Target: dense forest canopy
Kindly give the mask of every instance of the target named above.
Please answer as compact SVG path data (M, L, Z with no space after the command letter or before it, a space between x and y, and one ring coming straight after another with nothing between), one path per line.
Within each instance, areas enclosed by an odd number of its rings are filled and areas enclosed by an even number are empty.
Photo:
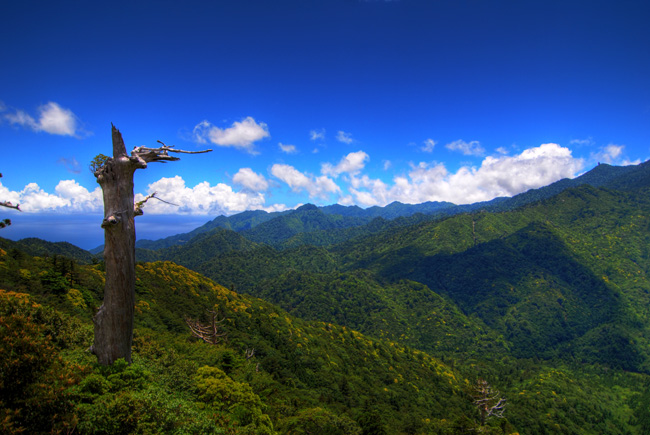
M133 363L119 362L108 368L97 365L86 351L92 340L92 316L102 301L105 275L102 258L68 244L28 239L16 242L0 238L0 418L3 432L142 433L321 433L332 434L579 433L645 434L650 430L650 181L648 163L623 169L602 165L575 180L567 180L509 199L456 210L450 204L428 204L422 207L393 204L387 211L308 207L276 214L253 212L218 218L189 234L138 244ZM196 337L200 327L204 335L215 330L214 341Z

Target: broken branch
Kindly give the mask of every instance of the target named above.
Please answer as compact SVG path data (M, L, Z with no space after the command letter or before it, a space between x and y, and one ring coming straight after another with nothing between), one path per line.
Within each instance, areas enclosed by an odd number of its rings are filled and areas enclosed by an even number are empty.
M164 203L176 206L178 206L178 205L161 199L155 196L157 192L155 192L145 197L145 199L136 203L134 208L134 212L135 216L139 216L144 214L143 213L142 208L146 202L150 199L156 199Z

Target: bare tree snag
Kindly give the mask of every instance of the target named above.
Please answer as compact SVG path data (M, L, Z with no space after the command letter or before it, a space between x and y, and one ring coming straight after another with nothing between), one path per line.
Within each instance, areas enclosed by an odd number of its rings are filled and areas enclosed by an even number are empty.
M91 164L95 176L103 191L104 211L104 218L101 225L105 232L104 256L106 271L104 298L103 304L93 318L94 324L94 343L89 350L97 356L99 364L109 365L121 357L131 363L135 295L135 245L136 237L134 221L136 207L134 203L133 178L135 170L147 167L148 162L162 162L180 160L168 153L196 153L187 151L177 150L163 144L158 148L136 147L128 156L122 136L118 129L112 126L113 157L96 157ZM138 214L142 214L140 203Z
M499 391L493 390L486 380L479 378L474 386L471 394L473 399L473 402L480 414L480 425L484 426L489 418L495 417L499 418L503 418L503 412L505 411L506 399L500 397Z
M192 335L200 339L209 344L216 344L220 342L222 338L227 341L227 332L221 330L221 324L226 320L225 316L218 320L218 313L214 310L212 310L208 312L211 314L211 322L207 325L203 325L198 321L193 320L188 317L185 320L191 331Z

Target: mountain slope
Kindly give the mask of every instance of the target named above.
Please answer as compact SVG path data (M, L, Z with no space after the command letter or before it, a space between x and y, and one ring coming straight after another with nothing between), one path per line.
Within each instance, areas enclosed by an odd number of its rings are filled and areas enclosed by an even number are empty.
M220 216L212 220L188 233L179 234L154 241L145 239L136 241L136 247L151 250L157 250L166 248L176 245L182 245L190 241L200 234L212 231L219 228L235 231L243 231L270 220L282 213L270 213L260 210L247 211L228 217L224 216Z
M16 249L33 256L55 256L59 255L74 259L81 263L88 264L92 262L94 257L91 253L67 242L50 242L36 238L25 238L18 241L13 241L6 239L0 237L0 247L6 250L11 249Z
M178 264L191 267L201 263L213 256L225 255L232 252L244 252L257 248L258 244L252 242L233 231L220 228L216 228L209 231L199 233L186 243L179 245L173 245L156 251L152 251L140 249L136 249L136 256L139 261L150 261L165 260L172 261Z
M213 394L229 395L228 399L217 399L203 406L248 427L243 433L269 433L265 418L284 434L291 428L309 424L314 412L331 421L321 424L347 427L342 433L358 434L368 423L366 416L373 415L375 423L390 433L399 433L414 422L422 428L425 420L443 421L471 413L471 406L454 371L429 355L386 340L372 340L346 327L318 322L308 322L294 317L266 302L234 293L198 274L169 262L138 264L135 309L134 369L120 378L121 368L115 374L86 366L91 358L85 350L91 337L86 333L67 353L70 362L79 372L81 387L70 390L67 404L80 402L77 412L80 427L103 427L116 416L115 401L147 422L160 407L167 409L167 401L177 404L177 416L192 407L187 398L203 403ZM82 307L99 302L102 272L96 267L80 267L75 289L61 295L53 294L48 286L33 286L32 300L22 308L15 308L27 295L15 295L13 286L20 284L11 277L14 272L34 278L48 265L43 259L31 258L24 253L19 261L0 249L0 279L7 290L0 290L0 329L5 330L5 320L41 307L34 302L46 303L58 298L57 307L78 315L84 321L83 331L90 330L90 313ZM209 310L217 310L224 336L216 346L190 339L186 318L209 324ZM157 409L146 410L149 400L132 396L129 388L134 382L137 389L162 402ZM4 385L10 385L3 370L0 374L0 389L5 397ZM31 322L50 318L41 313L28 316ZM68 333L72 328L60 326L63 321L57 320L59 334ZM5 344L12 334L1 334L0 349ZM24 366L22 376L38 368ZM40 328L25 329L25 334L35 334ZM22 404L12 400L10 405L22 410ZM19 418L15 424L32 424Z
M300 233L307 233L319 230L325 230L340 229L359 226L367 222L367 219L355 217L346 217L339 215L329 215L324 213L314 205L308 204L300 207L294 211L289 212L266 222L262 223L251 229L242 232L243 236L257 243L264 243L274 246L280 246L283 242Z
M92 357L85 351L92 338L89 311L83 306L98 304L103 276L100 266L80 266L75 276L61 276L71 288L60 294L38 278L53 265L45 259L24 254L13 256L0 249L0 281L8 291L0 291L0 329L20 323L23 335L0 334L1 355L27 337L20 358L0 362L14 364L24 361L47 361L38 355L52 356L51 364L24 366L14 372L25 384L22 402L2 389L18 385L0 372L3 402L0 407L6 418L0 423L31 432L50 432L72 421L81 433L184 431L192 433L288 433L324 430L334 434L359 434L364 432L442 434L463 428L476 431L475 411L466 390L478 375L487 379L508 399L507 420L490 422L488 429L500 433L639 433L640 427L631 416L646 417L640 393L649 376L606 370L584 364L574 367L538 363L532 359L515 359L497 352L493 358L446 359L457 370L435 358L392 341L369 338L353 330L330 323L304 321L258 299L229 291L199 274L165 261L137 265L136 330L134 340L134 364L103 369L92 364ZM434 306L463 322L463 315L446 301L427 294L423 285L402 281L379 305L407 294L406 289L423 293L421 298L411 300L410 310L428 310ZM228 339L211 346L190 338L186 316L208 325L210 308L215 310ZM330 278L326 287L343 295L356 289L372 299L373 291L365 292L364 272ZM51 304L77 317L77 321L38 304ZM33 290L31 297L11 292L16 288ZM447 334L460 327L461 323L447 327ZM496 344L481 336L484 347ZM32 402L52 405L29 407ZM442 314L436 321L450 318Z

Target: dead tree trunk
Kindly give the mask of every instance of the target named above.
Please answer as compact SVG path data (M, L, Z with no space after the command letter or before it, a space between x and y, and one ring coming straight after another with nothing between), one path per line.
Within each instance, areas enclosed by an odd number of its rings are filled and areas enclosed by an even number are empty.
M178 157L168 156L169 152L194 153L173 149L165 145L159 148L136 147L128 156L121 133L112 125L113 156L102 162L94 161L93 166L95 176L103 191L104 211L105 216L101 225L105 231L104 257L106 272L104 296L104 302L94 317L94 343L90 350L96 355L100 364L109 365L120 357L131 363L131 351L133 331L135 296L135 243L136 239L134 219L136 213L134 205L133 178L136 169L146 168L148 162L178 160ZM138 208L138 214L142 214L142 210Z

